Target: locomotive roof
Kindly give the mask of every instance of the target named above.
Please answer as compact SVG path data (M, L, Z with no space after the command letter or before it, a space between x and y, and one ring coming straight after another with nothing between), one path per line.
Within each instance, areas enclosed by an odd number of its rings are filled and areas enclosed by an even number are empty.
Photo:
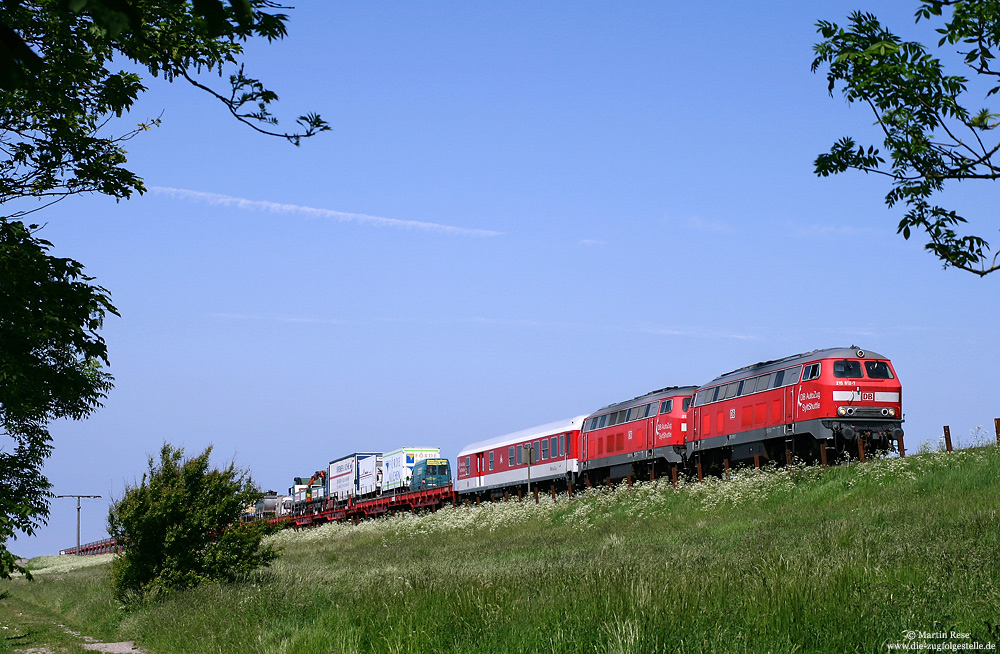
M597 415L621 409L643 404L650 401L685 395L693 395L698 386L674 386L653 391L637 397L624 401L605 406L592 413L591 415Z
M537 437L544 437L581 429L583 422L588 416L581 415L573 418L558 421L522 430L501 436L472 443L466 446L458 453L458 457L477 452L525 441Z
M719 376L700 388L710 387L722 382L726 382L754 375L777 370L799 363L824 359L860 358L857 353L863 352L863 359L884 360L889 358L853 345L848 347L820 349L775 360L757 363L737 369Z

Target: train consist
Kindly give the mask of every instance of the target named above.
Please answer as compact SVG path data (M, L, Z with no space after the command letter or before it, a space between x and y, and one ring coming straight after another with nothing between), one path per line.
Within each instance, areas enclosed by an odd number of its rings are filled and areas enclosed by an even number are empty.
M287 497L269 496L257 508L258 517L288 517L300 522L365 517L465 500L477 501L522 493L532 487L557 492L624 479L653 479L662 474L719 474L733 465L801 460L826 462L829 457L903 448L901 386L888 357L853 347L824 349L747 366L722 375L701 386L673 386L604 407L592 413L473 443L459 451L454 471L436 448L402 448L390 453L364 452L337 459L308 479L297 478Z
M669 387L601 408L594 412L470 444L459 452L454 470L437 448L405 447L389 452L357 452L334 460L308 478L295 478L286 496L271 492L247 512L246 519L268 519L303 526L327 521L356 520L404 511L433 510L441 505L495 499L542 488L553 493L625 479L654 479L658 476L721 474L731 466L800 460L826 463L828 457L865 456L865 452L903 450L901 385L888 357L853 346L812 351L733 370L703 385ZM81 553L104 550L115 545L104 541L81 548Z

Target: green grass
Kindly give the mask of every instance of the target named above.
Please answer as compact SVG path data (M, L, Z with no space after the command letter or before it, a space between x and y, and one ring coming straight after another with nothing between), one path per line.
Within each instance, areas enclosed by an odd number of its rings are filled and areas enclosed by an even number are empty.
M571 501L510 503L443 510L435 514L277 534L284 555L270 569L235 585L209 585L127 609L112 599L105 566L37 575L38 581L3 584L12 596L0 605L0 625L14 625L13 608L105 640L135 640L154 653L243 652L289 653L310 652L875 652L904 641L905 631L969 633L968 638L929 643L1000 643L1000 450L990 447L836 467L738 473L732 481L712 480L674 490L667 481L590 492Z

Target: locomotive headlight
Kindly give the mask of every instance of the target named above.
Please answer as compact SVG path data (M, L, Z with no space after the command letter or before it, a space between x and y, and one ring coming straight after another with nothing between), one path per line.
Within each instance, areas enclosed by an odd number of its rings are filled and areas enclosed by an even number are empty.
M846 415L846 407L840 406L842 407L838 407L838 415L842 417Z
M896 415L896 409L894 408L889 408L888 411L888 415L891 417L895 417Z

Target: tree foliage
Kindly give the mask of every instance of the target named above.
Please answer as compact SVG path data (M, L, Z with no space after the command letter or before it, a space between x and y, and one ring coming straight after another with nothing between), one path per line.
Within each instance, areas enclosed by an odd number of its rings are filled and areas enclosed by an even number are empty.
M111 387L111 376L101 367L108 362L105 342L98 332L107 313L118 315L105 288L93 285L78 261L49 255L50 243L35 236L31 227L18 222L0 221L0 579L19 569L3 543L21 533L30 535L48 515L49 484L41 472L41 466L51 449L47 423L58 418L82 419L96 409Z
M277 121L268 108L278 97L259 80L246 75L238 60L249 38L283 39L287 15L274 11L281 7L269 0L69 0L0 0L0 147L0 204L23 197L58 199L74 193L96 192L120 199L145 190L141 178L127 168L123 143L160 121L154 118L112 132L146 87L137 69L168 81L185 80L218 99L235 118L266 134L281 136L298 145L301 139L329 128L316 113L299 116L300 133L273 132ZM222 75L227 66L233 67L227 89L215 90L198 75L204 71ZM114 66L131 61L131 71ZM19 218L26 209L12 214Z
M1000 145L995 129L1000 117L989 108L972 108L968 103L970 78L947 73L944 62L921 43L901 40L870 13L854 12L845 28L824 20L816 24L824 40L814 46L813 71L825 66L830 94L839 86L847 100L869 106L882 133L884 151L873 145L858 144L851 136L842 138L815 160L815 172L822 177L852 169L887 176L893 186L884 199L889 208L901 202L908 208L897 227L906 240L914 231L923 230L928 240L924 246L945 264L982 276L999 269L998 256L982 236L961 233L968 218L938 204L935 196L943 192L946 182L1000 179L1000 161L996 158ZM976 75L976 81L985 84L984 95L989 98L1000 90L1000 71L994 61L1000 41L1000 0L924 0L916 13L916 21L946 18L939 30L938 50L955 49L966 67Z
M277 554L271 546L262 545L262 538L274 528L267 522L240 523L240 517L245 506L254 504L262 495L246 471L238 470L232 462L225 469L209 468L210 447L196 457L185 460L182 449L163 444L158 464L150 456L149 469L138 485L126 489L124 496L112 506L108 517L109 532L122 546L122 554L113 562L112 573L113 582L119 597L142 596L170 589L193 587L206 580L232 581L273 561Z
M18 533L31 534L47 516L48 483L40 469L52 446L46 423L60 417L83 418L96 408L111 386L111 378L100 366L108 364L105 343L96 333L107 313L116 314L105 289L90 284L78 262L47 255L50 245L17 219L73 194L97 192L120 200L145 191L141 177L127 168L125 143L160 121L156 117L129 123L126 117L145 88L143 75L190 83L218 101L236 119L263 133L284 138L294 143L330 128L316 113L298 117L298 132L280 132L270 108L278 96L259 80L246 75L240 61L244 43L251 39L281 40L286 34L284 8L270 0L0 0L0 267L0 424L4 433L0 434L0 579L19 569L5 544ZM228 75L228 83L214 84Z

